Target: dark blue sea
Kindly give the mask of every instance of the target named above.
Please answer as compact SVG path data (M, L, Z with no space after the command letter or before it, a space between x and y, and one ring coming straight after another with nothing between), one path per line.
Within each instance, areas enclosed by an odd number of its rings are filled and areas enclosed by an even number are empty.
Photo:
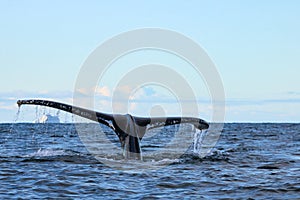
M102 162L90 152L82 141L75 125L70 123L52 124L14 123L16 124L0 124L0 199L153 199L300 199L300 124L266 123L235 123L225 124L221 135L215 147L204 157L198 156L190 148L179 157L173 160L166 160L163 154L155 160L137 161L143 168L130 168L132 161L122 161L122 153L112 150L110 159L115 159L124 164L125 168L112 167ZM171 127L163 131L162 137L149 138L142 141L142 150L147 153L159 148L165 143L170 142L171 131L177 127ZM92 135L95 124L82 124L81 129ZM106 131L107 136L117 146L117 138L113 133ZM152 163L157 168L150 170L146 169L142 162ZM189 141L193 147L193 141Z

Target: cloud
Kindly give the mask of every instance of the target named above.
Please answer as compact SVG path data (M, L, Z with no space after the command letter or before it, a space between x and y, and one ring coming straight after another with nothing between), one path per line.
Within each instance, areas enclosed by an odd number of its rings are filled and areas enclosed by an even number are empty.
M2 102L0 102L0 110L16 110L17 106L17 104L9 104Z
M17 106L16 101L20 99L32 99L30 98L37 99L54 99L59 101L70 102L71 102L72 96L72 92L68 91L50 91L52 92L46 91L28 92L20 91L16 91L14 92L4 92L0 93L0 109L9 109L11 110L16 109Z
M34 91L36 92L31 91L27 92L23 91L13 91L11 92L0 92L0 99L9 99L14 100L18 99L31 98L67 98L72 97L72 94L74 94L70 91Z
M175 97L170 94L161 92L155 88L149 87L142 87L137 90L134 88L127 85L119 87L113 90L107 86L98 87L93 90L95 94L95 108L88 108L104 112L111 113L130 113L136 115L143 116L150 115L155 107L160 106L168 116L181 114L182 105L185 109L185 113L195 113L195 108L192 104L193 100L185 99L179 102ZM300 120L300 98L294 92L289 96L287 95L282 97L265 99L245 98L232 98L226 100L226 121L295 121ZM37 91L35 92L15 91L13 92L0 93L0 121L8 121L12 119L17 110L17 100L20 99L35 98L48 99L73 104L73 93L70 91ZM199 117L206 119L210 122L213 110L210 98L196 99L199 109ZM88 90L82 90L81 92L87 94ZM89 96L83 96L83 99L91 97ZM83 102L83 104L78 106L85 107Z
M289 95L296 96L300 96L300 92L296 91L291 91L283 93L283 95Z
M111 92L108 86L105 86L101 87L96 87L95 92L97 95L108 97L111 96Z
M300 103L300 98L274 98L270 99L228 99L226 100L226 104L232 106L241 106L258 105L266 105L271 103L280 104L281 104Z

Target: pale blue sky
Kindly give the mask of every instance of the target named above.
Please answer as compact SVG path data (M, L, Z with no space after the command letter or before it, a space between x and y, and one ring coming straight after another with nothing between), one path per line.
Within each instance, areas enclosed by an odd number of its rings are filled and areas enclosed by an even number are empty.
M83 63L89 54L99 45L107 39L122 32L145 27L156 27L174 30L191 38L204 48L215 63L223 81L226 95L226 121L241 121L259 122L280 121L300 122L300 58L300 2L296 0L278 1L274 0L256 1L121 1L32 1L1 0L0 5L0 60L1 74L0 97L0 122L12 121L17 109L14 104L18 98L49 98L64 101L71 97L77 75Z

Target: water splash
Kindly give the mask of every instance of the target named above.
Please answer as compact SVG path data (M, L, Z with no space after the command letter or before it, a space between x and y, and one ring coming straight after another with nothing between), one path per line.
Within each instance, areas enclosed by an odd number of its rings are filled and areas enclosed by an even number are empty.
M67 155L67 154L64 150L60 149L45 149L39 148L41 149L37 149L39 150L35 152L28 155L23 156L25 157L49 157L58 156Z
M35 108L35 120L38 120L40 118L39 113L39 107L37 105Z
M19 106L16 114L13 122L16 123L19 118L20 114L21 107Z
M194 133L193 149L193 153L194 153L200 156L201 154L201 150L203 146L203 142L205 137L207 133L207 131L205 130L200 130L196 129Z
M21 110L20 112L21 107L19 105L18 108L17 113L16 113L14 118L13 123L12 122L9 130L10 133L12 133L14 128L14 124L18 121L20 114Z

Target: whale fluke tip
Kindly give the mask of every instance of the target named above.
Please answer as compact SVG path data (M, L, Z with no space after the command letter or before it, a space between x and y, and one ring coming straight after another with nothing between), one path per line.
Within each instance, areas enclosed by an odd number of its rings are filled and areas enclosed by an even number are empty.
M20 100L17 101L18 106L19 108L22 104L22 101Z

